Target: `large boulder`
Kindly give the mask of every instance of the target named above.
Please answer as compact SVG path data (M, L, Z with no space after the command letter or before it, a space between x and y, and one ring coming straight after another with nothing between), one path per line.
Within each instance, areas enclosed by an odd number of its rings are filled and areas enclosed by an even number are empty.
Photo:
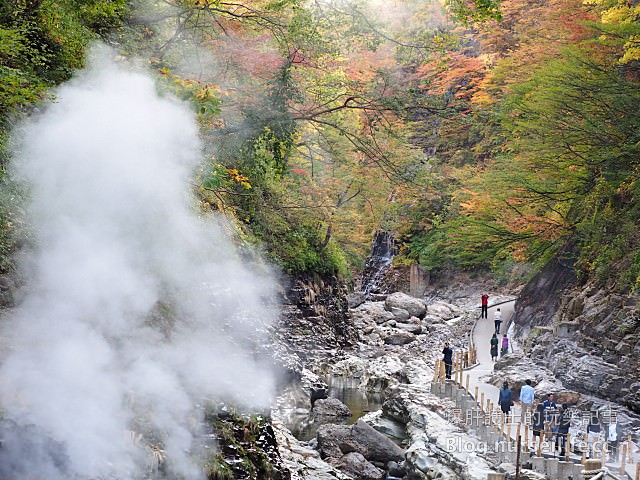
M322 459L328 458L337 459L341 458L345 454L350 452L357 451L356 446L351 437L351 426L345 425L326 424L319 427L317 434L317 448L320 453Z
M402 308L392 307L388 310L394 315L394 319L398 321L404 321L408 320L411 316L408 311Z
M386 473L372 464L361 454L357 452L350 452L342 457L336 462L332 462L335 467L359 480L384 480L386 476Z
M351 434L356 443L360 447L359 451L370 461L386 463L390 461L399 461L404 459L404 450L402 449L387 437L379 432L362 420L358 420L354 426L353 424Z
M379 462L384 464L390 461L400 461L404 459L404 450L397 445L383 434L379 432L361 419L352 426L330 424L321 426L318 430L317 434L318 450L323 458L341 459L343 455L353 452L358 452L371 462Z
M414 341L416 338L414 334L408 331L399 329L392 329L384 338L384 343L390 345L405 345Z
M428 305L429 314L438 317L443 320L450 320L463 314L465 312L458 307L454 305L443 302L435 302Z
M315 417L349 417L352 413L346 405L336 398L330 397L323 399L319 399L314 403L312 411Z
M401 292L395 292L387 297L385 301L385 309L392 312L392 308L396 308L406 310L410 316L421 318L426 314L427 308L424 301Z

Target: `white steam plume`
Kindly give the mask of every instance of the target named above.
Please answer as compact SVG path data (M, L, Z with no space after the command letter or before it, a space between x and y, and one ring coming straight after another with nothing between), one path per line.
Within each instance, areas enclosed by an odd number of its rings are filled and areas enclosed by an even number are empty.
M37 443L59 442L67 453L67 474L96 478L136 478L145 466L144 450L126 435L134 423L144 423L161 438L173 472L188 479L201 476L189 453L199 424L197 405L205 398L225 399L261 409L269 403L274 388L273 375L253 358L247 345L275 312L261 303L272 296L272 280L242 264L219 222L198 216L190 190L190 176L199 159L200 146L194 117L182 103L159 95L151 77L116 66L104 49L94 49L89 68L57 91L57 101L23 128L15 175L31 187L31 219L37 236L29 292L16 311L2 321L2 334L11 348L0 364L0 404L6 416L21 425L36 425L48 440L32 440ZM30 458L13 458L14 478L54 478L52 466ZM5 452L10 450L11 438L2 438Z

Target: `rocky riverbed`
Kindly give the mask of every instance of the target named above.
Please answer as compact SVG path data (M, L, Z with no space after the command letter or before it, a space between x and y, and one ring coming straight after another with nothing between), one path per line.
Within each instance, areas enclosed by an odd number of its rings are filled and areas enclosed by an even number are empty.
M435 361L442 357L443 342L449 341L454 349L468 348L471 329L479 312L476 299L471 297L458 297L453 304L450 297L434 292L430 300L417 299L398 292L388 295L373 295L366 301L357 295L350 296L348 315L355 330L360 333L357 343L350 348L331 347L318 338L312 363L297 360L288 363L302 365L298 382L291 384L279 398L273 412L274 422L283 442L281 455L295 478L341 478L345 474L358 479L406 478L484 479L491 468L491 459L450 448L452 437L468 444L478 441L467 430L460 418L456 419L454 404L432 395L430 389ZM365 392L382 394L384 400L380 409L369 413L352 425L346 425L339 418L350 415L339 402L322 399L328 378L355 378L356 387ZM291 435L286 426L292 424L295 417L300 415L324 422L310 442L302 442ZM397 437L391 429L400 424L404 430L402 441L394 443L389 438Z
M479 313L477 293L483 286L455 284L443 289L428 291L425 299L417 299L398 292L388 295L370 295L367 300L357 294L349 297L348 322L359 335L348 348L340 347L335 340L316 337L312 355L305 353L306 361L298 359L293 348L287 352L300 368L299 380L288 386L277 400L273 410L274 426L279 435L281 455L293 478L310 479L349 478L366 480L383 479L486 479L488 472L500 468L497 457L485 449L457 448L451 445L472 445L479 441L456 414L454 403L431 395L430 388L435 361L442 357L443 342L449 341L455 350L467 347L472 326ZM608 402L564 387L551 371L520 353L512 353L496 363L494 374L486 380L498 386L506 379L517 388L530 377L540 391L556 391L560 400L586 410L606 407ZM381 408L365 415L354 424L345 424L349 413L338 400L324 400L328 387L327 378L348 378L363 392L381 394L383 398ZM315 437L308 441L299 441L288 429L295 417L321 423ZM629 430L638 425L637 417L623 408L616 407L620 421ZM506 291L501 295L492 294L492 304L509 297ZM400 435L393 431L399 424L404 431Z

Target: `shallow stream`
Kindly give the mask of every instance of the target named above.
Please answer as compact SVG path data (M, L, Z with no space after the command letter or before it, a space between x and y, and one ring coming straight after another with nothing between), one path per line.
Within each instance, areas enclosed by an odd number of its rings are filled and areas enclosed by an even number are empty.
M321 425L329 423L351 425L368 413L380 410L384 399L383 392L366 392L358 388L359 380L352 378L336 376L332 376L327 379L329 397L336 398L346 405L352 413L351 417L341 418L332 417L319 419L314 419L310 413L297 415L289 428L300 441L308 441L315 438L318 429ZM391 419L380 417L376 423L375 427L394 441L399 444L406 438L405 431L403 425Z

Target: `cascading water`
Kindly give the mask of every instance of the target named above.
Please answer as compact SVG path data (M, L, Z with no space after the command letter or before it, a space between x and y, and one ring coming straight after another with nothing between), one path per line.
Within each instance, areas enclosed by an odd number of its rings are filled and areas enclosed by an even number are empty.
M375 232L371 253L365 265L360 282L360 291L366 295L373 293L379 293L385 274L390 267L394 254L394 237L392 233L385 231L379 230Z
M199 435L203 405L209 399L224 399L250 408L268 407L274 388L273 374L251 356L251 343L261 341L264 328L276 314L275 309L266 307L260 299L273 298L273 283L267 273L251 270L239 259L219 220L199 215L191 193L190 177L199 160L200 148L196 122L188 107L159 93L151 77L115 63L105 48L96 48L88 69L56 92L56 101L16 132L20 142L14 160L14 177L29 189L31 203L29 212L37 242L23 267L30 278L25 300L1 321L3 343L12 347L0 357L0 404L5 428L0 431L0 479L104 478L129 479L146 477L150 454L144 440L149 435L163 452L170 475L188 480L203 477L192 448Z

